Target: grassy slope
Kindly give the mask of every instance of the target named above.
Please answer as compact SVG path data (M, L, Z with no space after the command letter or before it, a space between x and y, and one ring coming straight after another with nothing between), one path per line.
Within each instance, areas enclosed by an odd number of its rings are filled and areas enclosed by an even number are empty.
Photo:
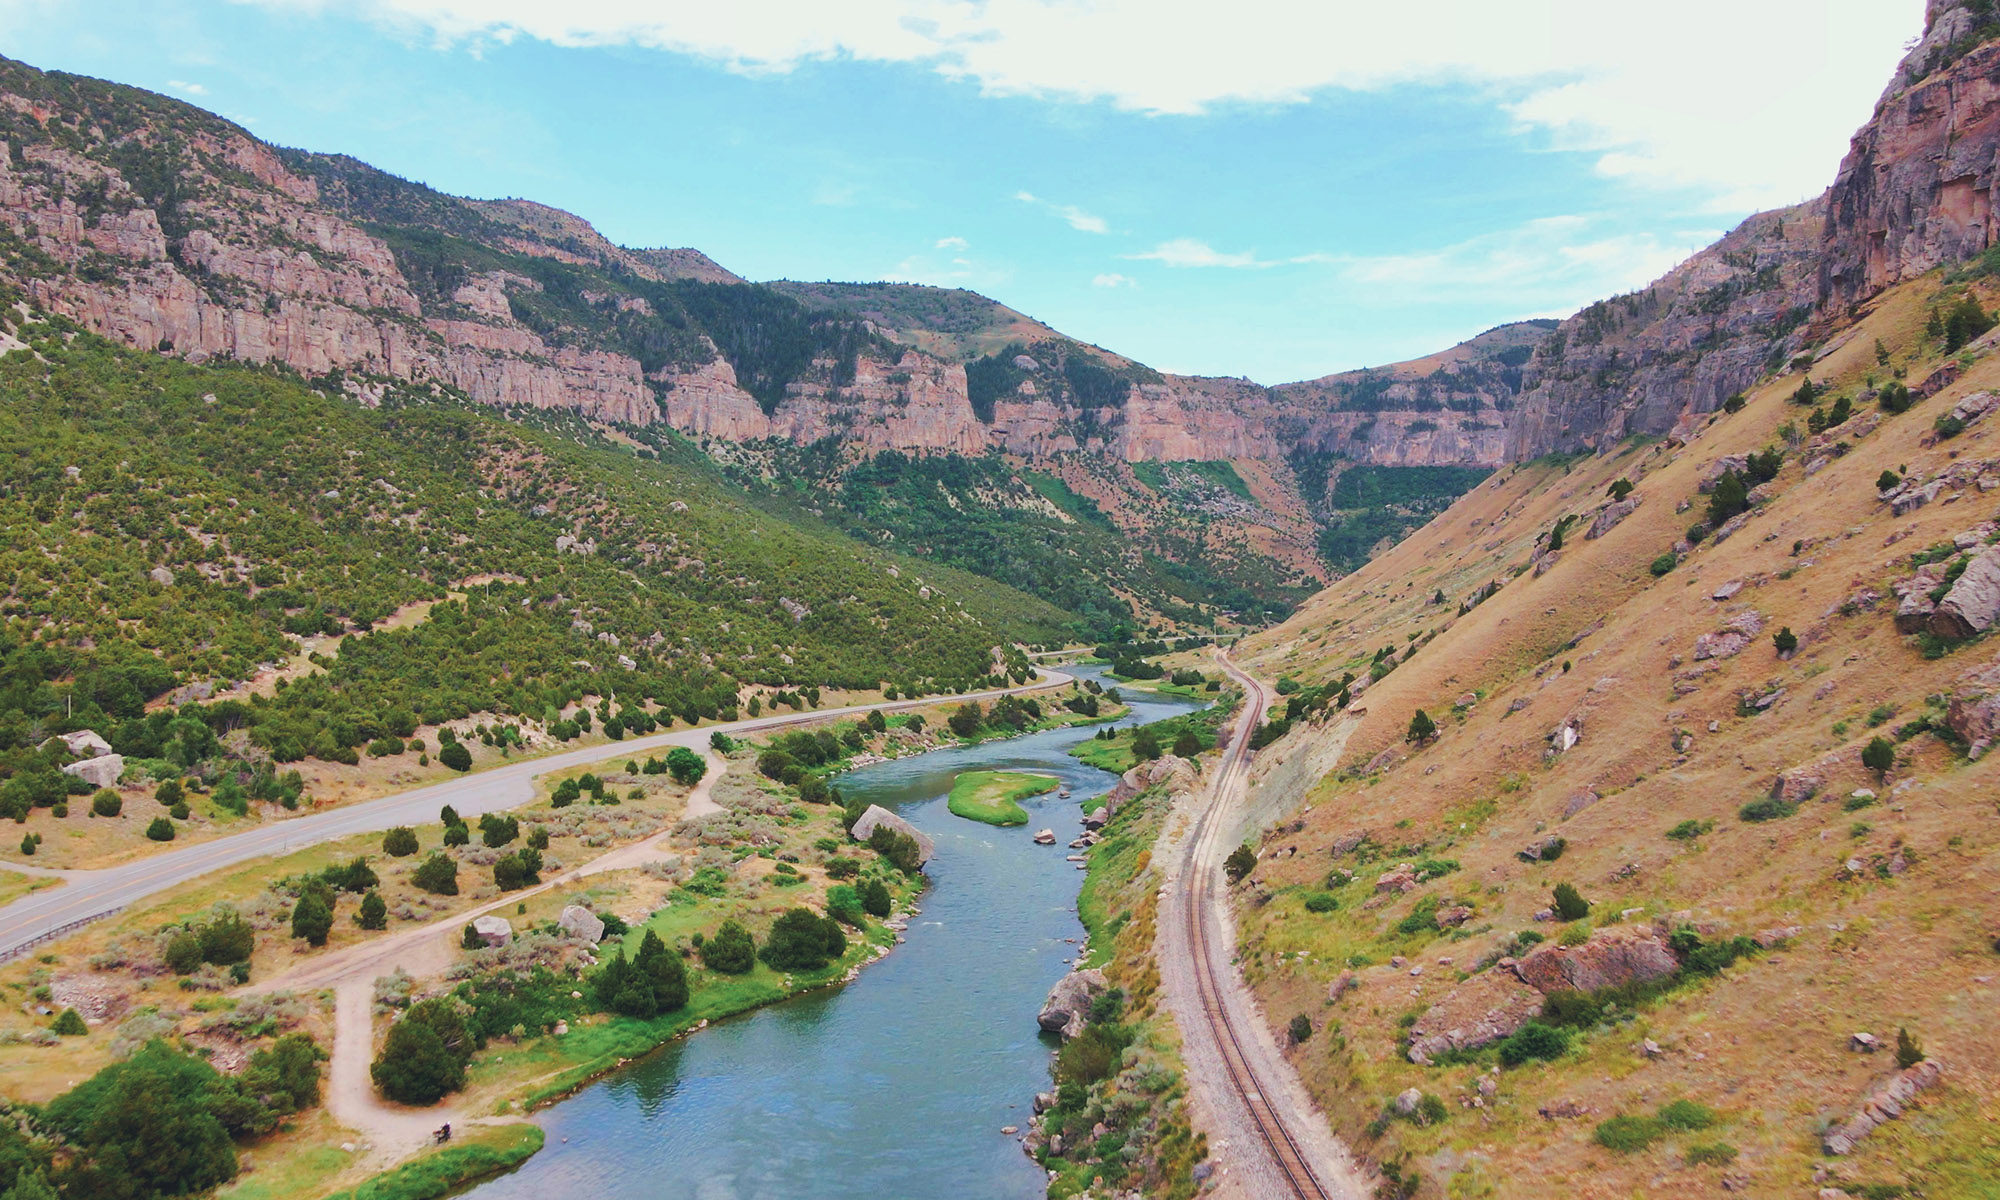
M328 1200L431 1200L459 1189L468 1183L512 1168L541 1148L545 1136L539 1127L528 1124L511 1124L462 1132L451 1145L402 1164L351 1189L334 1194Z
M1016 801L1053 790L1060 782L1053 777L1034 773L988 771L963 772L955 778L948 800L948 808L954 815L996 826L1025 825L1029 819L1028 813Z
M1894 602L1844 616L1844 599L1906 573L1907 555L1993 515L1978 490L1896 519L1876 499L1874 479L1886 466L1925 471L2000 455L2000 422L1927 447L1932 419L1969 390L2000 384L2000 361L1983 359L1943 394L1884 425L1810 478L1792 453L1770 502L1729 542L1704 545L1662 580L1646 568L1700 512L1676 513L1707 462L1762 447L1805 411L1787 404L1796 376L1755 391L1743 413L1717 418L1692 446L1630 445L1589 460L1505 470L1398 547L1247 647L1261 673L1313 683L1365 668L1373 649L1423 631L1444 630L1332 724L1301 729L1263 754L1259 773L1311 806L1300 830L1269 835L1266 846L1298 849L1257 869L1274 900L1242 909L1243 966L1274 1023L1303 1011L1330 1031L1292 1053L1337 1128L1378 1160L1409 1153L1430 1194L1532 1194L1555 1186L1574 1196L1623 1196L1665 1187L1712 1186L1718 1168L1683 1166L1684 1137L1626 1157L1591 1145L1594 1122L1687 1095L1723 1111L1725 1124L1710 1136L1741 1150L1732 1168L1760 1194L1794 1194L1808 1185L1823 1122L1844 1119L1884 1070L1884 1059L1849 1053L1847 1034L1910 1027L1948 1066L1946 1085L1836 1168L1850 1182L1924 1186L1930 1194L1972 1194L1952 1184L1997 1168L1991 1140L1973 1135L2000 1099L2000 1029L1991 1020L2000 837L1994 760L1969 765L1929 733L1901 743L1889 801L1849 813L1838 800L1875 779L1854 761L1879 707L1893 709L1884 731L1919 716L1965 672L1994 658L1990 639L1932 661L1890 625ZM1799 925L1794 942L1590 1035L1561 1063L1506 1071L1483 1110L1460 1107L1478 1066L1423 1069L1402 1059L1399 1018L1428 1007L1511 932L1531 928L1555 881L1572 881L1606 913L1687 914L1725 934ZM1931 279L1887 296L1812 375L1852 395L1873 371L1875 337L1919 379L1938 357L1919 343ZM1509 577L1559 515L1591 510L1619 476L1636 482L1643 507L1599 541L1573 531L1559 561L1542 577ZM1838 751L1821 796L1787 820L1751 825L1736 814L1783 770ZM1766 633L1680 696L1671 675L1692 667L1693 640L1748 605L1766 616ZM1450 1117L1429 1130L1398 1121L1378 1140L1363 1131L1391 1096L1412 1085L1444 1097ZM1375 874L1418 856L1458 859L1462 869L1406 898L1372 901ZM1427 895L1471 903L1475 917L1451 934L1397 935L1392 927ZM1405 725L1420 706L1440 720L1439 742L1371 775L1350 769L1402 748ZM1359 869L1333 913L1309 915L1301 905L1334 865ZM1440 586L1454 603L1494 577L1508 581L1495 597L1464 616L1426 601ZM1386 852L1371 864L1328 856L1335 839L1365 830ZM1557 864L1525 865L1514 852L1548 831L1569 839ZM1550 758L1546 735L1571 716L1583 719L1582 742ZM1738 697L1774 686L1786 694L1761 716L1739 717ZM1591 1109L1584 1121L1543 1120L1536 1108L1566 1098ZM1768 633L1788 624L1804 643L1790 662L1776 658ZM1361 988L1329 1006L1327 983L1352 962ZM1714 831L1690 844L1663 837L1682 820L1714 821ZM1911 866L1895 878L1874 871L1900 846ZM1338 752L1343 773L1293 772ZM1730 580L1746 581L1731 603L1708 598ZM1406 954L1425 976L1387 967L1390 954ZM1635 1053L1645 1037L1667 1048L1657 1061ZM1863 859L1862 878L1842 878L1848 856ZM1586 788L1603 797L1565 818Z

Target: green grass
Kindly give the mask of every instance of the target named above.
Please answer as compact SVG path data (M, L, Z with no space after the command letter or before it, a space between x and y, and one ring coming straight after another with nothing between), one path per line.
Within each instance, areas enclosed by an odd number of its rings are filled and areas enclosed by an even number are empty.
M1217 730L1234 708L1234 694L1225 694L1207 708L1174 716L1146 725L1117 730L1110 738L1095 738L1084 741L1070 750L1071 756L1088 765L1120 775L1138 764L1131 745L1138 729L1151 729L1157 737L1163 752L1169 752L1179 734L1186 728L1194 731L1204 750L1214 748ZM1200 693L1194 698L1214 701L1219 698L1213 693ZM1087 803L1085 812L1091 811Z
M532 1124L521 1123L475 1129L458 1137L452 1144L371 1178L352 1189L333 1194L328 1200L428 1200L446 1195L468 1183L512 1168L543 1147L544 1131Z
M1017 772L971 771L956 776L948 801L948 808L954 815L997 826L1025 825L1029 819L1028 813L1017 802L1022 799L1046 793L1059 786L1059 780L1052 776Z

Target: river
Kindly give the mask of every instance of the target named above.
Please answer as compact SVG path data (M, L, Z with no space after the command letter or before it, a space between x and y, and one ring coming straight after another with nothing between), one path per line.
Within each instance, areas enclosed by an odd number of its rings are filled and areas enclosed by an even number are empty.
M548 1144L519 1169L471 1189L478 1200L800 1200L1030 1200L1044 1193L1045 1175L1000 1128L1027 1125L1033 1093L1047 1088L1050 1049L1034 1020L1040 1004L1079 950L1083 932L1073 909L1083 875L1064 847L1081 829L1081 802L1112 787L1117 777L1077 762L1066 753L1102 726L1084 726L940 751L856 770L839 778L839 788L897 812L938 841L927 890L903 944L850 983L772 1005L670 1043L539 1115ZM944 799L957 773L975 769L1023 769L1058 775L1073 794L1028 798L1029 826L1000 829L949 815ZM1195 707L1181 699L1127 689L1134 710L1119 725L1152 722ZM1054 828L1057 846L1035 846L1032 831Z

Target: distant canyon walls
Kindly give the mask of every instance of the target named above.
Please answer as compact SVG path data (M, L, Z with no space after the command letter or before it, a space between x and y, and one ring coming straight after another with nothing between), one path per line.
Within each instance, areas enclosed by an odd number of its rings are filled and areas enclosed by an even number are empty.
M1633 434L1668 434L1799 353L1817 315L1990 247L2000 168L2000 47L1963 0L1932 0L1926 32L1853 142L1828 195L1753 218L1641 291L1597 303L1564 321L1507 325L1421 361L1267 388L1242 380L1137 373L1120 401L1084 404L1045 372L999 395L982 421L963 364L910 347L863 350L849 373L820 358L760 404L716 345L700 334L651 369L594 333L535 318L538 282L514 271L481 269L440 284L357 212L339 177L293 169L300 158L174 100L8 64L0 96L0 233L8 277L27 299L127 345L187 356L278 363L315 377L336 371L447 383L483 405L574 411L594 420L643 426L662 421L699 439L840 439L860 451L1005 452L1037 461L1076 453L1125 460L1284 460L1306 452L1377 465L1498 465L1548 453L1601 447ZM465 201L424 191L436 206L401 225L429 232L470 228L507 253L589 265L606 279L742 282L696 251L617 248L579 217L527 201ZM637 292L586 296L608 312L656 315Z

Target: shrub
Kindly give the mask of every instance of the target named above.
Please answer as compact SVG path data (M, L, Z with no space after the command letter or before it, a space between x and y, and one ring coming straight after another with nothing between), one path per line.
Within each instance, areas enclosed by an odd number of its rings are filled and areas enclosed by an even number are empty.
M1738 1153L1734 1147L1726 1143L1716 1142L1689 1146L1684 1153L1686 1163L1691 1166L1711 1165L1716 1166L1725 1166L1734 1161Z
M88 1028L82 1017L72 1006L63 1010L51 1027L51 1031L59 1036L83 1036L88 1034Z
M1892 470L1886 468L1878 477L1875 484L1878 492L1887 492L1897 487L1901 482L1901 477Z
M155 799L162 805L170 808L181 803L184 797L183 787L179 779L171 778L162 782L155 791Z
M1336 898L1327 892L1312 892L1307 895L1304 901L1305 910L1312 913L1325 913L1333 911L1338 907Z
M1652 576L1658 578L1672 572L1678 566L1678 557L1670 551L1662 554L1654 559L1649 565L1649 571Z
M378 891L371 890L363 897L356 918L358 926L365 930L381 930L386 928L387 920L387 907Z
M145 835L148 839L158 842L165 842L174 840L176 832L171 820L163 816L152 818L145 831ZM32 853L32 849L28 849L26 853Z
M892 910L892 900L887 888L880 880L869 879L860 885L859 891L864 911L879 918L887 918Z
M109 789L100 789L91 798L91 810L94 815L104 817L116 817L122 812L122 799L116 792Z
M462 846L469 844L470 836L469 828L463 821L445 824L441 843L446 847Z
M519 824L517 818L490 813L482 816L479 822L482 843L489 848L497 848L508 844L519 838Z
M156 1039L50 1102L43 1110L41 1123L77 1157L64 1196L131 1197L138 1200L206 1192L235 1176L238 1164L231 1132L250 1132L264 1108L204 1061Z
M840 856L836 856L828 859L823 868L830 879L843 880L856 878L860 871L860 864L856 859Z
M462 927L460 945L462 949L473 950L479 950L485 948L485 942L473 923L469 922Z
M542 855L532 847L524 847L495 861L493 871L495 885L503 892L538 885L540 881L539 874L542 864Z
M448 855L440 851L431 854L411 875L411 884L429 893L441 895L459 895L457 880L457 863Z
M1905 412L1912 406L1914 398L1908 387L1901 382L1892 380L1880 389L1877 399L1878 406L1887 413L1895 414Z
M1309 1040L1313 1032L1311 1017L1303 1012L1292 1017L1287 1028L1291 1041L1295 1045L1302 1044Z
M1149 728L1141 728L1134 735L1131 747L1135 759L1140 762L1148 762L1158 759L1161 755L1161 747L1157 733Z
M1724 400L1722 408L1725 413L1732 414L1739 412L1746 406L1747 398L1743 392L1737 391Z
M1245 843L1234 849L1224 862L1225 874L1231 883L1239 882L1256 867L1258 860L1255 851Z
M1878 736L1873 738L1864 748L1861 755L1861 761L1863 766L1883 776L1894 766L1895 756L1895 746L1889 739Z
M1417 709L1412 718L1406 732L1406 742L1422 745L1437 735L1437 727L1433 719L1423 709Z
M1747 822L1758 823L1790 817L1796 810L1794 806L1777 797L1766 796L1749 802L1739 808L1739 818Z
M760 956L765 963L778 970L813 971L823 969L829 961L837 959L846 952L846 935L836 920L823 917L804 907L794 907L781 915L773 925Z
M1566 921L1575 921L1587 916L1591 908L1591 904L1583 898L1573 885L1566 882L1555 885L1552 895L1553 908L1559 919Z
M1777 653L1781 655L1789 654L1796 650L1798 645L1798 639L1791 629L1787 626L1781 628L1773 636L1773 643Z
M1172 746L1172 753L1177 757L1191 759L1200 754L1203 748L1201 738L1191 729L1184 728L1176 737Z
M1941 438L1948 439L1953 438L1963 433L1966 427L1964 422L1948 413L1937 416L1933 426L1934 432Z
M1680 1131L1697 1131L1709 1128L1716 1122L1717 1116L1713 1110L1697 1102L1683 1098L1672 1101L1659 1110L1659 1119L1668 1128Z
M703 757L687 747L677 746L668 751L665 761L666 770L675 782L685 786L690 786L700 781L706 773L707 763Z
M744 974L751 970L755 961L755 945L751 933L734 919L725 921L713 936L706 939L700 946L700 952L704 965L715 971L731 974Z
M1919 1041L1904 1027L1899 1027L1895 1053L1898 1066L1906 1069L1925 1060L1926 1056Z
M1748 488L1743 478L1732 470L1723 473L1714 486L1707 511L1707 523L1712 527L1718 527L1748 509Z
M1669 839L1681 841L1692 841L1712 830L1714 825L1712 820L1687 819L1681 822L1667 831L1665 835Z
M325 945L333 923L333 916L331 907L318 890L309 888L300 898L293 910L291 921L291 933L294 938L302 938L315 947Z
M1568 1051L1571 1035L1565 1030L1536 1021L1531 1021L1499 1043L1498 1051L1501 1063L1508 1066L1518 1066L1530 1061L1557 1059Z
M359 893L379 885L379 878L376 872L367 865L365 858L356 858L345 864L332 866L321 872L319 878L330 887L339 891Z
M861 898L857 889L850 885L841 884L828 888L825 902L828 915L850 926L861 927L866 923Z
M198 968L202 961L201 943L198 935L194 930L184 929L170 937L163 952L163 960L168 969L177 974L189 974Z
M249 960L255 949L255 930L238 912L233 909L222 913L196 931L202 961L218 965L228 965Z
M1621 501L1634 490L1634 486L1629 479L1621 477L1613 482L1608 489L1608 494L1614 502Z
M462 772L468 771L472 765L471 753L460 743L454 740L441 745L438 756L438 762L455 771Z
M419 845L418 839L414 831L407 827L398 826L387 831L384 835L382 846L385 853L393 857L406 857L417 852Z
M406 1104L428 1105L465 1086L466 1068L476 1043L454 1000L446 996L417 1002L389 1029L380 1057L371 1065L371 1076L377 1089L388 1099Z
M1633 1153L1644 1149L1665 1132L1665 1126L1656 1118L1625 1115L1620 1115L1608 1119L1597 1126L1592 1137L1598 1145L1618 1153Z

